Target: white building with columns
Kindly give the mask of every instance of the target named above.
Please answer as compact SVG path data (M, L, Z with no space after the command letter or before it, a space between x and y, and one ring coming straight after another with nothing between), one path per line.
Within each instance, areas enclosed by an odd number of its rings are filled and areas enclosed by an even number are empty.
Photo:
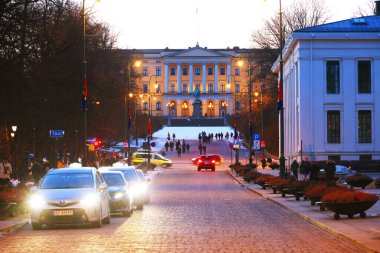
M235 110L239 110L241 106L240 102L234 99L236 93L247 92L248 78L248 61L247 54L253 50L241 49L237 47L224 49L210 49L198 46L185 49L147 49L125 50L125 53L133 52L133 58L141 61L142 65L140 68L141 77L139 81L141 87L139 99L139 106L142 111L148 111L150 104L151 115L156 116L168 116L169 114L173 117L191 117L193 114L193 103L195 99L193 95L194 90L198 87L200 91L200 99L202 102L202 115L206 117L222 117L233 114Z
M366 17L355 18L307 28L295 31L287 41L283 51L284 67L284 81L283 86L285 138L285 157L290 161L294 159L301 160L301 153L313 160L380 160L380 16L370 16ZM279 62L277 60L272 69L275 73L279 73Z

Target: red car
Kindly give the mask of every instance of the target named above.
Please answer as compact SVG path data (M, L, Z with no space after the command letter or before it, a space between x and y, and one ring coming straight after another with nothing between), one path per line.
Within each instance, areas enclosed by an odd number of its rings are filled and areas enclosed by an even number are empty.
M224 162L224 160L222 156L221 155L213 154L209 154L208 156L212 157L215 161L216 165L219 165ZM192 162L193 164L197 164L198 160L202 157L198 157L196 158L192 158Z
M198 171L200 171L202 169L212 169L210 170L215 171L215 167L216 163L215 159L212 158L212 156L204 155L200 157L199 158L196 163L198 167Z

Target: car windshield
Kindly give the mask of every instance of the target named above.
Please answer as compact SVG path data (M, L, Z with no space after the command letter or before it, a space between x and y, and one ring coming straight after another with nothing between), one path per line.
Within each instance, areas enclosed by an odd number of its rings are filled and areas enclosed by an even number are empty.
M115 174L102 174L102 175L105 180L107 185L112 186L124 186L125 184L125 183L121 175Z
M161 160L165 160L163 161L168 160L166 158L159 154L155 154L155 159Z
M92 188L94 184L92 174L88 173L84 174L76 173L69 173L65 174L61 173L63 174L56 174L46 175L41 184L40 188L43 189L60 189L81 188Z
M133 182L138 180L137 177L135 170L131 169L133 170L113 170L116 171L121 171L123 174L125 178L128 182Z
M343 173L347 171L346 167L340 166L336 166L336 172L341 173Z

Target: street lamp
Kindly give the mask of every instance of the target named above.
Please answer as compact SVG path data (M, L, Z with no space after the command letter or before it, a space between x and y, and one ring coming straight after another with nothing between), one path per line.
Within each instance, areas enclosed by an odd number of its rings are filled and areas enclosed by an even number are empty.
M285 176L285 166L284 145L284 116L283 99L282 95L283 87L283 40L282 16L282 9L281 0L279 0L279 23L280 45L280 81L278 89L279 89L279 104L278 108L280 111L280 156L279 160L280 164L280 177L284 178Z
M12 141L12 163L14 167L14 170L17 171L16 158L16 146L15 135L17 130L17 126L16 125L12 125L11 127L12 131L10 135L11 135Z
M133 66L138 67L141 65L141 61L135 61L135 62L127 66L128 75L125 89L124 98L124 109L125 114L124 131L124 141L128 143L128 147L127 152L128 159L127 161L129 167L131 164L131 149L130 132L131 124L130 105L129 98L133 98L133 94L130 93L130 88L131 70Z
M155 87L155 91L156 91L158 86L157 81L157 75L151 75L148 82L148 155L148 170L150 165L151 146L151 142L150 142L152 137L151 122L151 97L150 84L152 77L156 77Z

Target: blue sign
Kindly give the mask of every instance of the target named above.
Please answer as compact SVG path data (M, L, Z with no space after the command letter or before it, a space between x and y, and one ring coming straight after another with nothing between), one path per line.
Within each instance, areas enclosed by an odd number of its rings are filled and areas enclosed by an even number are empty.
M64 131L62 130L50 130L49 133L50 133L50 137L55 138L62 138L64 135Z
M254 134L254 140L259 141L260 141L260 134Z

